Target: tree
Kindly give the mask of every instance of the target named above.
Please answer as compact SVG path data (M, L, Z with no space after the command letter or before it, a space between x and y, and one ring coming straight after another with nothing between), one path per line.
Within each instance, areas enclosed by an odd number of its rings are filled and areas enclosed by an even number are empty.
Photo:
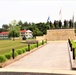
M47 29L49 29L50 25L47 21L47 23L40 23L42 22L38 23L37 22L36 27L44 34L48 33L47 32Z
M68 28L68 21L66 20L64 20L64 28Z
M52 23L50 20L50 29L52 29L53 28Z
M26 29L29 25L27 22L24 22L21 26L22 31L23 30Z
M56 20L54 20L54 26L56 29Z
M9 29L9 33L8 36L13 38L13 42L14 40L15 37L19 37L20 33L20 30L19 25L18 27L15 19L10 25Z
M2 27L3 31L8 31L9 26L7 24L3 24Z
M35 23L30 23L28 24L30 25L26 26L25 27L26 30L30 30L33 31L37 26L36 27Z
M73 21L71 20L69 20L69 28L73 28Z
M59 21L55 20L54 21L54 26L57 30L59 27Z
M23 24L21 20L18 22L18 25L22 25Z
M59 29L59 21L57 19L56 23L56 25L57 23L56 28Z
M62 26L62 23L60 19L59 21L59 28L63 27Z
M33 35L34 37L38 36L42 36L44 34L37 28L36 27L33 31Z
M4 29L0 28L0 32L3 32L3 30Z
M50 22L45 22L47 23L43 23L45 30L48 29L50 29Z
M17 25L18 26L20 26L21 31L23 27L22 28L23 24L23 23L20 19Z

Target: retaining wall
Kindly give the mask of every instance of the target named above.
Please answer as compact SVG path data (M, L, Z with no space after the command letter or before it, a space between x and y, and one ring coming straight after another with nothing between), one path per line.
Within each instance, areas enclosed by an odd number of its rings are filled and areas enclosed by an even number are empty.
M75 41L76 37L74 31L74 29L55 29L53 30L47 30L47 34L46 35L37 37L37 39L40 39L38 40L43 39L41 40L46 39L49 41L54 41L63 40L67 40L69 38L70 39L74 39Z

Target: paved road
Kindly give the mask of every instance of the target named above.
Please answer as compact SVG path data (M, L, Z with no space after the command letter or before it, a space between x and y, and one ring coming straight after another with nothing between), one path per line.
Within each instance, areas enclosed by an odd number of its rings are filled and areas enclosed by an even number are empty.
M30 54L15 62L3 68L7 68L6 69L8 68L13 69L11 68L16 69L55 69L66 70L70 70L71 68L70 64L71 66L70 61L69 54L67 44L67 42L50 42L44 46L40 48L34 52Z

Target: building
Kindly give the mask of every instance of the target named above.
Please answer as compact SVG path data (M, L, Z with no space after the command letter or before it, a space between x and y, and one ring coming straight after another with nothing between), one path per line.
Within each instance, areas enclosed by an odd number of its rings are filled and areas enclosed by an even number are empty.
M22 38L24 36L27 38L32 38L33 36L32 31L28 30L20 30L20 37ZM8 39L8 32L1 32L0 35L0 39Z
M28 30L20 30L20 37L22 37L26 35L26 31Z
M1 32L0 35L0 39L7 39L8 37L8 32Z
M25 35L27 39L28 38L32 38L33 37L32 32L33 31L27 30Z

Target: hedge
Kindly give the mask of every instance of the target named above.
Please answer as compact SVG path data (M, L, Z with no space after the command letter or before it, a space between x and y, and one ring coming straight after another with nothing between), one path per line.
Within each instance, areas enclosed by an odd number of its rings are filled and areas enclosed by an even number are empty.
M4 62L8 59L3 55L1 55L0 58L0 63Z
M30 49L34 49L36 46L36 44L31 44L30 47Z
M7 53L3 55L0 56L0 63L4 62L8 59L11 59L12 57L12 52L8 52L10 53ZM28 50L28 46L27 46L24 48L18 49L14 51L15 55L15 57L27 51ZM30 50L36 47L37 47L37 43L33 44L30 45ZM40 42L39 41L38 46L42 45L42 42ZM45 41L44 43L46 43Z
M23 47L22 52L25 53L26 51L25 47L24 49Z
M16 50L16 51L18 54L19 55L23 53L22 49L18 49L20 50Z
M11 53L6 53L5 56L7 59L11 59L12 55Z
M18 54L15 50L15 57L19 55Z

